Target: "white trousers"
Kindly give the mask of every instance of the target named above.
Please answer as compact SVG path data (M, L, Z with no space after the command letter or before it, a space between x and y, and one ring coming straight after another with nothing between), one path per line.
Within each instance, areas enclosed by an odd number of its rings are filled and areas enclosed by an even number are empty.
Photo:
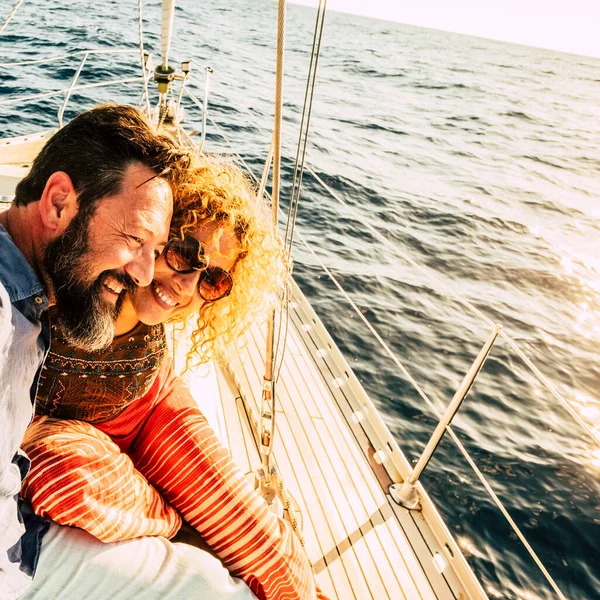
M104 544L83 530L52 524L44 537L36 575L31 586L19 600L203 600L257 600L244 581L233 578L217 559L197 548L181 543L172 543L161 537L149 537Z

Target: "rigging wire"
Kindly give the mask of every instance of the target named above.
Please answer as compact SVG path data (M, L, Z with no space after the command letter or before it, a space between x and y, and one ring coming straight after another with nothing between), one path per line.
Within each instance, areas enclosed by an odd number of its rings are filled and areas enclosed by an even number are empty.
M139 41L139 46L140 56L143 78L143 100L145 104L145 112L149 119L150 116L150 103L148 89L148 70L146 67L146 62L144 50L143 16L143 0L138 0L138 19Z
M37 99L47 98L68 93L70 88L68 87L55 91L38 93L23 97L12 97L5 100L0 100L0 105L9 105L16 104L27 101ZM137 83L141 81L141 77L136 77L128 78L112 81L104 81L81 85L72 88L71 91L78 91L102 87L114 85L118 85L132 83Z
M289 291L288 286L285 287L282 302L282 309L285 313L285 319L280 319L280 324L278 329L275 356L280 355L279 365L273 370L276 372L275 381L278 381L284 360L284 356L287 340L289 324L289 305L288 307ZM233 142L223 129L210 115L208 118L214 127L230 146L230 151L245 168L248 174L257 185L260 185L260 181L256 175L239 153L235 151ZM188 96L199 106L201 106L200 101L194 97L192 93L188 91ZM265 190L265 194L269 200L271 195ZM281 322L283 321L283 332L285 333L281 334ZM283 340L280 336L283 335ZM279 352L281 347L281 353Z
M314 29L310 62L308 71L296 154L293 175L284 239L284 249L286 253L291 274L293 267L291 256L295 225L300 198L301 185L303 176L313 103L317 69L320 53L322 36L326 10L327 0L319 0ZM284 306L286 311L285 332L281 343L281 320L280 320L274 357L280 356L279 365L277 369L277 379L283 366L289 322L289 309L286 302Z
M2 34L4 30L15 15L23 0L17 0L16 4L15 5L10 13L0 28L0 35Z
M314 32L313 37L313 43L305 93L301 122L293 175L293 180L288 209L288 215L284 239L288 247L288 256L291 257L295 225L300 197L300 193L305 163L308 137L312 112L314 93L325 16L327 0L319 0ZM299 158L302 146L302 155L300 161ZM306 115L306 128L304 128L305 117Z
M566 598L533 549L483 474L451 427L447 425L445 429L490 496L526 549L544 576L561 600L566 600ZM314 256L321 267L368 328L373 335L380 343L388 355L409 381L439 420L442 414L416 381L353 301L311 246L307 242L301 234L299 234L300 239L309 252Z
M129 54L136 53L139 51L129 49L125 50L101 49L89 49L83 50L72 51L64 54L38 59L16 62L4 63L0 63L0 68L11 68L19 66L24 66L48 63L55 63L56 61L65 59L82 54L88 54L92 55L103 54Z

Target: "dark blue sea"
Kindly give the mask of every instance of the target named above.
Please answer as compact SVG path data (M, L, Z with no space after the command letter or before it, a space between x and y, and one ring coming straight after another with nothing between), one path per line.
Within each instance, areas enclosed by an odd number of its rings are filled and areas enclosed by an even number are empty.
M330 12L326 18L306 163L353 209L342 207L307 171L303 183L297 228L437 406L444 408L491 330L446 292L450 288L502 326L597 433L600 427L600 60L486 40ZM454 429L568 598L600 599L600 451L505 343L500 340L456 418ZM216 4L181 0L177 9L172 59L193 60L194 76L190 89L201 98L205 64L213 67L209 113L220 129L209 126L207 149L241 155L259 176L267 153L273 114L276 23L276 2L235 0ZM445 438L422 478L491 598L527 599L556 597L451 441ZM294 275L359 376L408 458L416 459L436 424L431 412L351 310L310 253L296 245ZM89 48L138 48L137 1L26 0L0 39L0 63L49 57ZM284 205L288 196L315 17L313 9L289 6L284 118ZM47 64L0 69L0 100L67 87L81 57L72 57ZM1 136L24 134L55 125L61 97L0 106ZM81 83L135 76L139 71L136 54L89 57ZM65 118L99 100L140 101L139 85L74 93ZM159 56L159 2L144 2L144 41ZM0 24L14 5L13 0L0 0ZM364 228L371 224L395 246L394 250ZM188 127L199 130L200 118L188 113ZM425 269L415 269L402 257L407 254Z

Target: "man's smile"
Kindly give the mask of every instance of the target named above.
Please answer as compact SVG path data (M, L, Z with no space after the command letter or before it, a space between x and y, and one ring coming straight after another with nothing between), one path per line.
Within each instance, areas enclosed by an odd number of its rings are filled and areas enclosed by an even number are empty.
M114 278L109 277L103 281L103 289L104 293L116 301L121 293L125 288L122 284L118 283Z

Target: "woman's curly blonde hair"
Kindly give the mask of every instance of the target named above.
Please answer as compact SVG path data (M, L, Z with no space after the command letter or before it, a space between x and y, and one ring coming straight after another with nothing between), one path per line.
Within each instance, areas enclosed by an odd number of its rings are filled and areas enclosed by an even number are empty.
M239 254L231 271L233 286L230 295L214 302L205 302L200 309L191 338L191 349L188 353L188 365L206 362L216 357L239 338L244 331L257 320L262 318L280 302L287 283L288 271L280 238L274 233L270 212L264 201L258 198L254 188L238 167L223 157L202 155L193 157L192 164L180 177L176 185L171 235L183 238L188 233L210 224L216 224L218 229L233 228L239 241Z

